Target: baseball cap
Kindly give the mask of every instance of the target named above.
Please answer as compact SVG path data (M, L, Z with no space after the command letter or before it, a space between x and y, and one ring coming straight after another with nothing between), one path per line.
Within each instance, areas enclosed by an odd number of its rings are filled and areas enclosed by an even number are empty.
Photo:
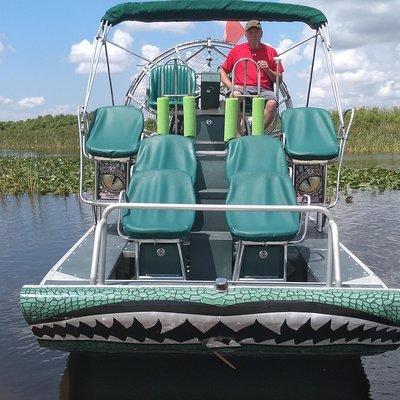
M256 20L251 20L247 22L245 28L246 31L251 28L254 27L261 29L262 29L260 21Z

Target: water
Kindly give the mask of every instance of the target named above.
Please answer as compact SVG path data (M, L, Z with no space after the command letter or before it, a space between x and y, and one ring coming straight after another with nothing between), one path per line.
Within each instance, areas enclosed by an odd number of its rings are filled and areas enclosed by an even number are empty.
M69 152L65 151L57 153L54 153L54 151L47 151L43 150L39 151L21 150L0 150L0 157L3 158L11 157L22 158L26 158L49 157L73 157L73 156L77 157L79 154L75 151L71 151Z
M400 395L399 379L400 373L400 350L377 356L347 360L335 359L289 359L283 360L248 358L232 358L237 370L233 370L212 355L175 357L78 354L70 355L40 348L22 318L19 307L19 290L23 284L39 282L45 273L81 235L91 224L91 211L74 197L67 198L44 196L31 199L24 196L0 198L0 267L1 271L0 290L1 305L0 314L0 400L37 399L41 400L60 399L64 400L81 399L250 399L266 398L277 399L398 399ZM340 228L341 240L375 271L391 287L398 287L400 282L399 250L400 230L399 218L400 192L368 193L355 193L352 204L340 202L335 212Z
M345 156L344 163L345 167L358 168L356 169L364 168L377 167L399 171L400 171L400 154L394 153L375 153L373 154L349 154Z

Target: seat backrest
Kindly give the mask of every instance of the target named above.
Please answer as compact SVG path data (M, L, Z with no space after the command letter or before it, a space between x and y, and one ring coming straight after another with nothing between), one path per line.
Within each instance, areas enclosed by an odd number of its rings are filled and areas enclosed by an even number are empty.
M281 131L286 135L285 146L285 150L290 158L302 160L328 160L336 158L339 153L339 148L337 136L330 112L321 108L307 107L301 108L293 108L285 110L281 114Z
M136 163L135 172L144 171L169 170L176 170L184 172L190 176L193 185L196 175L196 169L197 165L194 147L192 140L188 138L178 135L168 134L170 135L159 135L144 139L141 144L137 157Z
M270 136L246 136L229 141L226 165L226 174L229 181L235 173L243 172L273 172L281 174L287 174L287 169L286 158L280 141Z
M116 158L129 157L137 153L140 144L141 136L144 126L144 119L142 111L132 106L123 105L125 106L114 106L102 107L95 110L93 114L93 120L90 126L86 139L86 150L90 155L95 156L109 158Z
M191 68L182 64L171 64L173 63L162 66L158 66L150 70L150 73L148 99L148 106L151 108L156 109L157 103L157 98L166 94L193 95L195 91L195 71ZM183 96L178 97L170 97L170 105L183 105Z

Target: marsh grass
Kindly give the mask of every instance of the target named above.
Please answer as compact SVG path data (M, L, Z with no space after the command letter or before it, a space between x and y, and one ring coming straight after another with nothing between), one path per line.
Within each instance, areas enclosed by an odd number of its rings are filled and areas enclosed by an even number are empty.
M77 121L76 117L72 115L64 115L52 116L48 115L42 117L15 122L11 121L5 122L0 122L0 149L7 150L32 150L47 153L78 153L79 147ZM356 110L355 116L347 147L347 153L400 153L400 107L390 109L368 108L361 108ZM145 124L146 129L155 130L155 120L147 120ZM333 115L337 122L337 116Z
M28 158L6 157L8 158L0 158L0 195L10 194L14 195L27 194L43 194L66 195L79 193L79 159L75 157L48 157ZM356 169L348 168L343 168L340 189L345 193L351 190L367 190L371 189L384 190L400 190L400 172L379 168ZM93 166L89 162L85 168L84 185L85 191L92 191ZM331 189L334 185L337 171L336 166L331 166L329 170L329 185Z
M370 153L400 153L400 108L396 107L391 109L369 108L361 108L356 110L352 127L351 129L346 151L353 154ZM337 115L334 115L335 121L337 121Z
M34 119L30 119L22 121L12 121L0 122L0 149L7 150L17 150L24 151L31 150L48 153L77 153L79 148L79 144L77 128L77 118L72 115L62 115L54 116L48 115L46 116L40 116Z
M368 190L375 189L380 191L389 190L400 190L400 172L381 168L368 168L360 169L346 168L346 167L342 169L340 184L340 190L345 193L351 190ZM332 188L336 185L337 166L331 166L328 170L328 177L329 187Z
M0 185L0 195L10 194L17 195L26 193L31 195L36 193L42 194L66 195L79 193L79 159L72 157L47 158L43 157L33 158L26 158L9 157L5 158L0 158L0 170L1 174ZM88 164L85 169L84 186L85 190L90 190L93 174L92 164Z

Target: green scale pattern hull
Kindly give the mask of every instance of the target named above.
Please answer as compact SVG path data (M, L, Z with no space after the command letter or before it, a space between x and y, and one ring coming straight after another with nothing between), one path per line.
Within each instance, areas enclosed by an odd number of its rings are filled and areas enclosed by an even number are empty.
M109 351L200 351L212 348L223 348L229 351L276 353L344 353L371 354L395 348L400 345L400 290L390 290L291 288L264 288L230 287L228 291L219 291L212 287L190 286L135 287L113 286L24 286L21 292L21 305L24 316L41 345L69 351L80 350Z

